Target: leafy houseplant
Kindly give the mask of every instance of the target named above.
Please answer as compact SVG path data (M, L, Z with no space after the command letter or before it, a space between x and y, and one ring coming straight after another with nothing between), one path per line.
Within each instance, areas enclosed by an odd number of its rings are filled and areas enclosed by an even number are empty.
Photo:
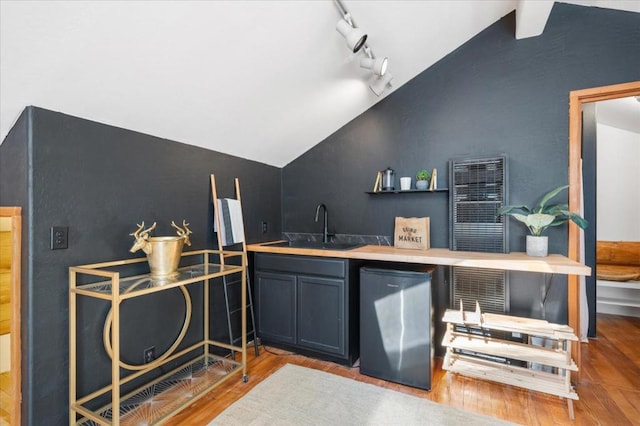
M431 173L427 170L421 170L417 172L416 177L416 188L419 189L423 189L421 190L427 189L428 185L428 182L431 176Z
M503 206L497 212L498 215L510 215L527 226L531 235L527 236L527 254L531 256L546 256L548 243L547 237L542 235L548 227L561 225L571 220L582 229L586 228L588 224L586 220L579 215L569 211L567 204L546 204L552 199L561 192L570 186L566 185L555 188L544 195L536 206L532 209L524 205L520 206ZM536 252L534 250L536 244L541 245L540 251Z

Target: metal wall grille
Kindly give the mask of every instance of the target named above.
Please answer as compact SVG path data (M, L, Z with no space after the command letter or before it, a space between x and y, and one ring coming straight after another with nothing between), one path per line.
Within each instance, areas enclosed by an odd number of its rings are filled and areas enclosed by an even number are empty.
M450 166L451 195L450 214L451 231L450 236L450 249L460 251L507 252L507 222L504 217L496 215L498 209L506 204L506 160L504 156L485 159L459 160L452 160Z
M450 249L458 251L470 251L503 253L508 252L508 237L507 222L504 217L496 215L498 209L507 203L507 168L506 157L497 157L477 159L451 160L449 169L451 186L450 193ZM451 304L452 308L458 308L461 299L466 310L473 310L477 300L483 312L508 313L508 291L507 272L503 270L452 267L451 275L452 279Z
M452 296L452 308L458 309L461 299L465 310L475 310L477 300L483 312L504 313L507 311L507 300L506 271L502 270L456 267L452 267L452 283L453 287Z

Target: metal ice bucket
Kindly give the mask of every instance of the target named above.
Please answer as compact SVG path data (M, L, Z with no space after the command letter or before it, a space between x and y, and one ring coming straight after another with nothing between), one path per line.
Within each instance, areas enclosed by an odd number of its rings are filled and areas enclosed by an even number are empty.
M177 274L177 271L184 244L184 238L179 236L167 236L165 237L150 237L148 241L151 247L151 251L147 254L147 258L150 269L150 273L151 277L162 278L169 277Z
M181 228L172 221L171 226L177 229L178 236L151 237L149 233L156 228L156 222L150 227L144 230L144 222L138 225L138 229L134 233L130 234L135 238L134 244L130 250L133 253L141 249L146 253L147 259L150 269L150 276L153 278L167 278L177 275L177 271L184 244L191 245L189 236L192 232L188 228L189 224L184 221Z

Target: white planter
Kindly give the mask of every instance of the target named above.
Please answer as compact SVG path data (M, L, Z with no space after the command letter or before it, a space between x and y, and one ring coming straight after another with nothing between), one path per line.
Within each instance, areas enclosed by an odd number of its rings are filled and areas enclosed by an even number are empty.
M527 235L526 240L526 252L528 256L539 257L546 257L548 253L548 236L537 236Z
M400 189L404 191L405 190L410 190L411 188L411 177L401 177L400 180Z

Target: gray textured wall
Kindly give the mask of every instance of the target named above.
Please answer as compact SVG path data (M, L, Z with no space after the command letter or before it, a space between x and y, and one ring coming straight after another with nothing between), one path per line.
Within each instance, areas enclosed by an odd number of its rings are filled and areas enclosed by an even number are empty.
M22 292L25 303L23 307L23 412L26 425L63 424L68 422L68 266L143 256L141 252L133 255L128 251L134 240L128 235L142 219L148 224L158 221L158 231L153 235L172 235L171 220L187 219L193 232L191 249L212 248L216 246L212 225L212 208L209 175L215 172L219 197L233 197L233 177L239 177L248 241L280 236L280 169L262 164L30 106L0 148L2 203L31 206L32 215L25 218L26 235ZM175 328L184 314L184 302L180 293L174 290L146 298L125 302L122 309L126 326L122 334L123 358L133 364L140 364L144 347L155 346L159 356L179 332ZM82 360L79 371L81 393L108 383L110 361L102 348L101 333L108 307L105 303L85 298L79 298L79 349ZM219 286L213 291L212 336L225 342L228 338L221 290ZM69 226L69 249L49 251L49 228L54 225ZM185 343L194 342L200 329L202 291L196 286L191 290L194 306L194 319ZM270 234L261 235L259 223L266 219L270 225ZM18 182L18 191L12 186L8 182Z
M364 193L371 190L376 172L390 166L401 176L412 176L421 168L439 168L439 187L448 186L446 168L449 159L459 157L481 157L505 153L509 159L509 204L533 204L543 193L568 181L568 93L573 90L631 81L640 80L640 14L556 3L542 36L521 40L514 39L515 13L510 14L392 93L383 100L285 167L283 171L283 230L290 232L320 232L320 225L313 222L314 206L323 201L330 211L330 232L392 235L395 216L431 216L431 242L433 247L448 247L448 199L445 193L372 196ZM513 313L541 317L541 279L551 279L552 286L546 307L548 319L566 322L566 277L544 277L512 274L511 308ZM551 252L566 254L567 226L548 231ZM511 219L509 249L524 252L525 227Z

